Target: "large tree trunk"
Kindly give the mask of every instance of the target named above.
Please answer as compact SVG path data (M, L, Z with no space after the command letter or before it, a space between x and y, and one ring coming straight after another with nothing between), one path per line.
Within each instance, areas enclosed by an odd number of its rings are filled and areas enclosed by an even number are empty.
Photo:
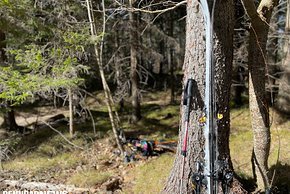
M141 118L141 111L139 94L138 83L139 83L137 67L137 52L136 45L138 44L138 40L137 38L138 36L136 32L137 28L136 27L136 20L133 12L129 12L130 28L130 50L131 70L130 74L131 84L131 94L133 111L132 114L132 120L134 123L140 120ZM129 0L129 7L132 7L132 0Z
M257 190L265 190L269 189L270 185L268 170L268 161L270 146L270 142L269 111L266 96L265 86L266 68L266 58L265 60L267 38L269 27L269 22L272 14L273 8L277 5L278 1L276 0L262 0L257 8L252 0L242 0L247 13L251 19L250 41L248 50L249 56L248 55L249 78L249 99L251 116L253 133L254 138L253 141L254 146L253 149L253 165L254 173L257 183Z
M185 117L185 109L181 106L181 121L179 135L179 142L176 157L173 168L163 191L163 193L189 193L193 193L193 189L191 181L191 177L196 171L196 163L204 161L204 143L205 139L203 135L203 127L199 121L204 113L205 71L205 40L204 42L205 26L202 11L198 1L188 1L187 6L186 46L185 60L184 65L184 77L183 84L185 85L188 78L194 78L193 95L192 102L190 108L190 113L188 139L188 147L184 165L184 171L182 176L183 157L181 154L182 141L184 134L185 123L183 122ZM218 113L223 114L223 118L218 121L218 145L219 159L228 159L231 168L231 162L229 146L230 120L229 107L229 103L231 79L232 57L233 43L233 0L218 0L216 4L214 22L215 42L214 47L214 51L216 70L216 91L217 97ZM233 193L246 193L243 191L239 191L240 188ZM182 190L180 188L182 184Z
M285 38L284 49L285 57L282 64L282 69L283 73L280 80L279 81L279 89L277 101L277 108L282 112L288 114L290 114L290 66L290 18L290 3L288 0L287 5L286 24L285 28L286 40Z

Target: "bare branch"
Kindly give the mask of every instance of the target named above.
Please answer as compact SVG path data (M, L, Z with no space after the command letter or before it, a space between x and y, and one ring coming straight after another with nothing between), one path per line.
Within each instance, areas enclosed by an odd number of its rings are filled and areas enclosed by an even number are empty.
M77 145L72 142L66 138L63 134L48 123L44 121L41 122L46 125L51 129L57 133L66 141L71 145L79 149L84 150L84 148Z

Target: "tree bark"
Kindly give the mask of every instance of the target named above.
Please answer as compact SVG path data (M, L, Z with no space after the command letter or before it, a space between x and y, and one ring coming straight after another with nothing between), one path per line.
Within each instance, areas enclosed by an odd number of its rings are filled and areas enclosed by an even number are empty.
M12 107L9 107L6 111L4 115L4 121L1 127L5 128L10 131L17 131L19 127L17 123L16 124L15 113Z
M273 8L277 5L278 1L276 0L262 0L257 8L252 0L243 0L244 7L251 20L251 27L248 51L249 55L248 57L249 79L249 100L252 124L253 135L254 137L253 142L254 146L253 147L254 177L256 178L257 186L257 190L266 191L270 186L270 181L268 171L268 160L270 148L270 143L271 139L270 135L269 118L269 110L267 101L265 88L266 66L266 61L265 57L266 49L267 37L269 29L269 22L272 14Z
M285 57L283 61L282 62L282 69L283 73L279 81L279 88L277 102L276 106L280 112L281 111L283 113L290 114L290 92L289 94L290 88L290 39L290 3L288 0L287 5L286 23L285 30L286 38L284 44L284 49Z
M187 1L187 8L186 43L186 49L184 65L184 78L183 83L184 87L189 77L193 78L194 82L192 102L190 106L190 113L188 139L188 147L184 165L184 172L181 176L183 157L181 154L182 140L184 136L185 125L184 121L185 115L185 110L181 104L181 116L179 134L179 140L176 157L171 173L164 188L163 193L189 193L193 193L193 189L191 181L191 177L196 171L196 163L204 161L204 145L205 139L203 135L203 127L199 120L204 115L205 69L205 43L204 39L205 31L205 26L202 11L198 1ZM230 124L229 103L231 79L232 60L233 42L233 0L218 0L216 4L214 22L214 53L216 73L215 79L216 89L216 96L218 113L223 115L223 118L217 121L218 131L218 144L219 160L227 159L229 163L230 167L232 167L230 155L229 142ZM234 193L246 193L238 185L235 189ZM180 190L181 184L184 187Z
M138 42L138 36L136 32L137 28L136 27L136 20L133 12L129 12L130 30L130 54L131 70L130 74L131 84L131 95L133 112L132 113L132 122L134 123L140 120L141 118L141 111L139 94L138 83L139 83L137 67L137 52L136 45ZM132 0L129 0L129 7L133 8L132 4Z

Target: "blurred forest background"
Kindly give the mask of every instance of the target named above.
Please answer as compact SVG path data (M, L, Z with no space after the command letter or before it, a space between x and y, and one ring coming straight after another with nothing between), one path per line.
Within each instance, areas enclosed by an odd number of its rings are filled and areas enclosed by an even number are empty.
M168 152L149 157L141 157L133 163L125 164L121 155L128 151L122 139L125 133L126 138L135 138L158 141L175 142L178 137L183 74L183 63L185 51L186 1L130 1L30 0L0 0L0 81L1 119L0 142L0 161L1 165L0 190L14 187L12 180L19 180L29 182L42 182L58 185L74 185L76 189L87 189L93 192L108 191L130 193L156 193L161 191L168 176L174 159L174 153ZM289 151L290 141L290 33L289 0L281 0L272 15L268 35L266 59L266 86L267 100L270 105L270 118L272 142L269 161L270 169L274 172L273 187L282 194L290 191L290 155ZM230 145L232 159L235 171L248 190L254 190L254 185L251 166L251 150L253 146L249 107L248 80L248 54L250 21L240 1L234 1L235 7L234 55L232 72L227 75L232 78L231 95L231 128Z

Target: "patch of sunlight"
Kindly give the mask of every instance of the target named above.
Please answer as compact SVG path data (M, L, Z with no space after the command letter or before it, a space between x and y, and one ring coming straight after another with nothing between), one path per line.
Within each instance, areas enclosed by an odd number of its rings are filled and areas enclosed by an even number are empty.
M230 148L231 156L234 167L234 169L238 172L243 172L244 176L250 176L251 174L251 159L253 143L252 142L253 138L252 133L251 131L245 131L243 130L231 135L230 138Z

